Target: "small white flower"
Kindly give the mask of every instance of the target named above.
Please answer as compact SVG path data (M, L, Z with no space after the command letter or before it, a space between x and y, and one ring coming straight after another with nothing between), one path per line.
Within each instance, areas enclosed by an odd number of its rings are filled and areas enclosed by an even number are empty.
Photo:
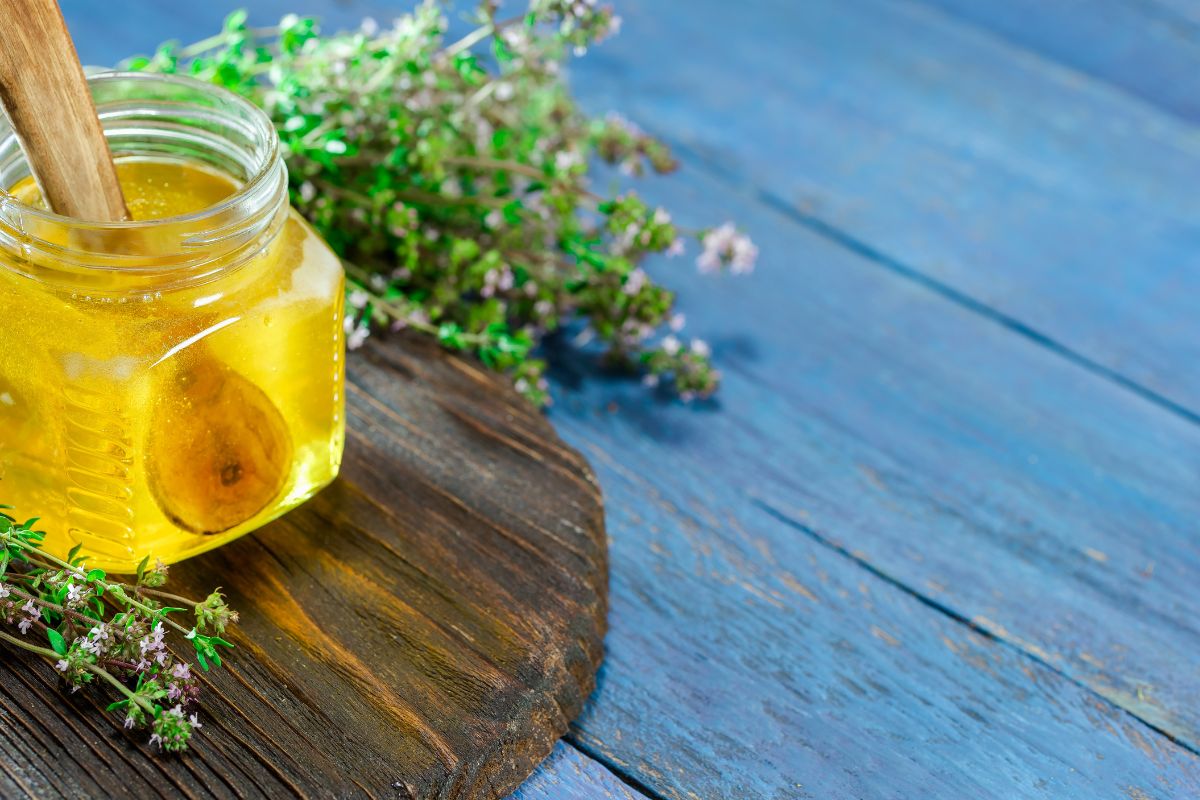
M740 236L733 242L731 259L732 273L737 274L745 274L753 271L759 252L757 247L747 236Z
M200 722L196 713L191 713L188 718L190 724L193 729L198 729L204 726Z
M366 17L361 21L360 29L365 36L370 37L374 37L378 32L379 26L376 20L371 17Z
M66 672L69 667L69 663L66 659L61 659L56 663L55 667L58 671L62 672Z
M747 273L753 270L758 254L758 249L748 237L738 232L732 223L728 222L707 232L702 239L703 251L696 263L702 272L712 272L718 270L722 264L730 264L732 273L739 274Z
M498 209L494 209L486 215L484 220L485 226L490 229L497 229L502 223L504 218L502 212Z
M179 662L174 665L171 673L174 677L185 681L191 677L189 664L185 662Z
M567 150L561 150L555 153L554 160L555 169L560 172L568 170L582 163L582 158L578 152L569 149Z
M658 386L660 381L660 375L651 373L645 375L642 379L642 384L650 389Z
M678 332L684 328L686 323L686 316L681 312L677 312L670 317L668 324L671 331Z
M124 722L124 728L128 729L132 729L134 725L134 717L128 714Z
M355 350L363 346L370 333L369 328L365 325L360 324L351 332L347 338L346 344L348 349ZM194 630L188 638L192 638L195 634Z
M360 289L356 289L350 293L347 299L348 304L352 307L360 310L366 307L370 300L370 295L366 292Z
M0 584L0 599L5 598L9 596L10 592L9 588L5 584Z
M672 258L677 257L683 254L685 250L684 242L682 238L676 237L665 251L665 255Z
M637 268L630 272L625 281L623 288L624 293L631 296L638 294L647 282L647 276L644 270Z
M642 129L634 123L622 115L612 110L606 115L605 120L611 125L619 128L631 136L639 136L643 135Z
M715 251L705 250L697 259L696 263L699 269L703 273L710 273L718 271L721 265L720 258Z
M652 217L653 222L661 226L669 224L671 221L671 216L666 210L660 207L656 209Z
M156 623L150 634L140 640L140 650L143 655L149 652L156 652L164 647L163 641L165 633L161 622Z
M504 81L496 81L493 93L496 100L503 103L511 100L514 95L515 91L511 83Z
M691 352L696 355L702 357L707 357L711 355L711 349L707 342L699 339L694 339L691 344Z
M681 343L679 339L673 335L668 335L662 340L661 349L668 355L672 356L678 353L681 348Z

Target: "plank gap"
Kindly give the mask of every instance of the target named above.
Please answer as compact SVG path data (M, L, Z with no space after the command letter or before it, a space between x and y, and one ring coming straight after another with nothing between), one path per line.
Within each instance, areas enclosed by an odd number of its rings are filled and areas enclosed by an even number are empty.
M844 557L877 578L902 591L924 605L986 638L1016 651L1067 681L1078 686L1104 703L1123 712L1151 731L1163 737L1192 754L1200 756L1200 749L1143 717L1127 706L1097 691L1092 686L1060 668L1020 642L997 631L984 626L889 574L869 561L831 540L815 529L797 520L758 497L750 497L750 504L758 508L773 518L806 536L816 543Z
M650 800L670 800L669 797L655 790L618 765L594 748L588 747L576 734L576 729L573 724L568 732L561 740L585 757L601 765L615 777L637 794L644 796Z
M1200 413L1090 358L1016 318L997 309L892 257L880 250L815 215L806 213L770 190L751 185L749 194L756 201L777 212L809 231L859 256L869 263L907 280L1007 330L1100 378L1112 383L1150 403L1192 424L1200 426ZM730 172L711 162L704 154L644 123L639 119L638 124L669 145L677 153L687 157L689 164L735 189L746 189L746 184L737 180Z

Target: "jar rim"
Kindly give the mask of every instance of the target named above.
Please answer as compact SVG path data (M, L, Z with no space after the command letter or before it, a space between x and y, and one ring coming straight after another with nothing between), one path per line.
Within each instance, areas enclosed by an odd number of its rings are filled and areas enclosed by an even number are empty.
M235 191L214 205L190 213L146 220L103 221L87 220L63 215L24 203L0 184L0 203L16 207L24 217L37 219L48 224L78 229L83 228L99 231L146 230L184 223L195 223L217 218L231 211L262 190L262 185L271 180L280 156L280 143L273 124L265 112L241 96L227 89L186 76L114 70L89 73L86 81L93 88L120 81L153 82L161 84L171 84L205 93L238 107L262 134L262 138L269 143L269 150L263 155L254 173L247 177Z
M222 87L184 76L107 70L87 77L109 148L116 157L153 158L213 167L241 183L225 198L196 212L150 219L113 222L82 220L30 205L6 191L0 194L0 267L45 282L53 282L62 289L128 294L204 283L239 266L271 244L282 227L289 208L288 175L278 134L269 116L246 99ZM32 171L17 135L0 119L0 182L9 187ZM117 285L114 273L130 276Z

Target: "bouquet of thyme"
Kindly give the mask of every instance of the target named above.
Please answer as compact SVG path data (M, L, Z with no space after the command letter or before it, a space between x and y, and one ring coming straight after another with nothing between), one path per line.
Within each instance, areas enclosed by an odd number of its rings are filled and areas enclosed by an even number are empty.
M429 0L385 29L368 19L359 31L323 36L312 19L289 16L267 31L247 28L245 11L230 15L220 33L188 47L167 42L152 57L129 60L130 69L186 74L227 87L263 107L278 127L290 169L292 201L343 258L350 278L346 320L349 346L358 347L374 328L410 328L432 336L449 349L474 353L487 365L511 375L518 389L535 402L548 403L543 360L535 356L542 337L569 328L576 343L599 340L610 362L643 371L645 383L671 385L684 399L712 394L719 382L706 342L680 339L685 317L674 310L674 294L651 280L639 265L649 254L681 255L690 234L701 244L696 262L702 271L746 272L753 268L758 250L731 224L689 233L679 228L665 209L652 207L633 192L601 197L589 187L594 162L603 161L630 175L671 172L677 165L666 146L617 115L591 120L575 104L562 79L563 61L618 30L620 19L593 0L532 0L525 12L498 19L498 0L482 0L474 12L475 29L453 42L445 41L448 22L439 3Z
M176 634L189 642L195 659L203 671L222 663L218 647L233 647L219 635L238 618L217 590L199 602L163 591L168 568L159 562L152 566L144 559L132 584L114 581L101 569L88 569L76 546L64 561L40 549L44 533L35 530L36 518L22 523L0 510L0 640L49 661L74 691L90 684L102 684L119 696L107 709L124 713L124 728L149 728L149 743L165 751L185 751L194 730L202 725L192 708L198 699L199 687L192 662L167 650L168 637ZM195 614L194 626L183 626L169 615L190 610Z

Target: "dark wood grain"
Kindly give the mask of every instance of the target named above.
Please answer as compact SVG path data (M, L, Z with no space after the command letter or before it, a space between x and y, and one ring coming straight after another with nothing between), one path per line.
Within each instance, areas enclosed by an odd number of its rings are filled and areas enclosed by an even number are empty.
M204 725L192 753L180 758L151 756L142 735L118 733L99 710L102 698L85 692L66 699L54 675L6 652L0 680L0 796L368 796L414 798L499 798L515 788L551 750L592 689L605 627L607 567L603 512L599 491L587 462L559 441L544 418L493 376L417 341L372 344L350 362L347 390L350 429L342 478L310 503L251 536L171 569L174 583L196 594L220 585L243 616L232 637L238 646L227 668L207 675Z

